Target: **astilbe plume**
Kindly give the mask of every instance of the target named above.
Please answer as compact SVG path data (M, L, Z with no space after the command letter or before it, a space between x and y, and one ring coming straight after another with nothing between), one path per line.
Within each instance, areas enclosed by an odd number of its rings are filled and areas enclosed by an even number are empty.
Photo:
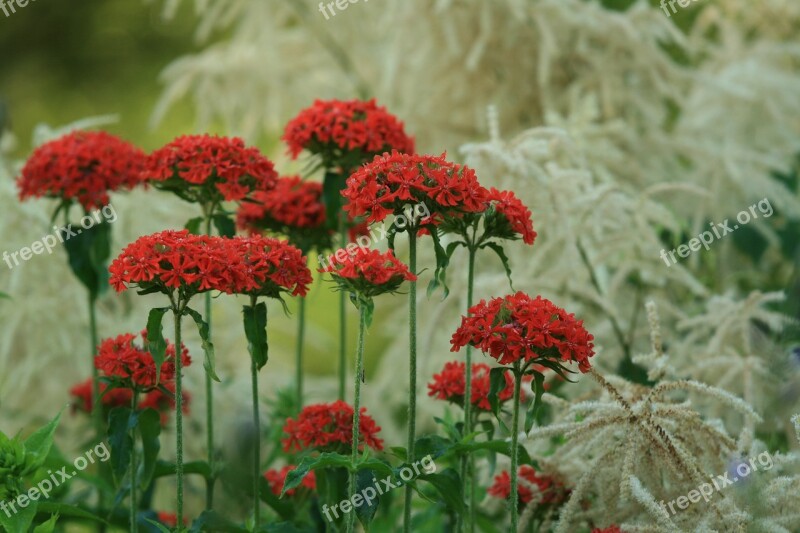
M74 131L36 148L23 167L17 181L20 199L32 197L44 197L60 199L64 203L78 202L87 211L107 205L110 201L108 192L129 189L143 183L141 175L146 155L133 145L105 132Z
M351 445L353 422L353 407L343 401L339 400L331 403L314 404L304 407L296 419L288 418L284 426L283 431L286 435L282 442L284 451L312 449L319 451L350 451ZM383 441L377 435L381 428L376 423L366 412L366 408L360 408L360 448L366 445L378 451L383 450Z
M518 497L520 504L527 504L534 501L540 504L559 504L564 501L568 493L562 483L552 476L537 472L531 465L521 465L518 470L520 482ZM487 490L487 494L504 500L509 498L511 493L510 478L508 471L504 471L494 477L494 482ZM538 493L534 493L528 486L535 487Z
M468 167L447 161L444 154L439 156L402 154L396 151L379 156L360 168L347 179L346 188L341 194L350 201L345 207L351 216L364 216L368 223L379 222L391 214L401 212L407 204L424 202L432 216L419 222L421 226L435 224L444 216L452 217L462 213L477 213L485 210L489 192L479 184L474 171Z
M352 100L348 101L334 100L325 101L317 100L309 107L303 110L287 124L282 138L288 145L288 150L292 158L297 158L303 150L322 156L325 166L329 168L340 165L349 168L348 162L360 160L393 150L409 153L414 153L414 139L405 133L403 123L372 99L368 101Z
M287 465L279 469L269 469L264 474L265 479L269 482L270 489L276 496L280 496L288 473L297 468L293 465ZM303 479L298 489L290 489L286 491L285 495L290 497L295 495L300 488L312 491L316 491L316 478L314 472L310 471Z
M319 268L319 272L330 274L341 290L357 293L366 297L370 297L386 293L395 292L404 281L417 280L416 275L409 271L408 267L398 259L389 251L382 253L377 250L357 247L349 249L341 249L331 256L331 260L329 264Z
M176 193L185 200L205 204L217 204L222 201L241 201L252 192L269 190L274 186L277 176L273 163L253 147L247 147L242 139L207 135L189 135L178 137L163 147L152 152L146 160L143 175L149 179L156 187Z
M465 375L466 363L458 361L450 361L445 364L441 372L433 376L432 382L428 384L429 396L454 403L463 407L465 394ZM490 366L482 363L472 363L472 383L471 400L473 405L484 411L491 411L491 405L488 398L490 390ZM500 405L513 398L513 379L510 373L504 373L505 385L498 393L498 398Z
M468 344L477 347L504 365L521 361L527 363L533 361L537 362L558 361L577 362L581 372L588 372L591 367L589 359L594 355L592 335L585 330L582 322L540 295L533 299L525 293L518 293L481 302L469 309L469 315L462 318L462 323L451 338L452 351L457 351Z

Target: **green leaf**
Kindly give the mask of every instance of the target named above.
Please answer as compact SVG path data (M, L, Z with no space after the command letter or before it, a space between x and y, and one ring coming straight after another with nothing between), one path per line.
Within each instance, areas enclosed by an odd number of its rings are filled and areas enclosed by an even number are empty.
M148 519L150 518L145 518L145 521L150 524L154 527L161 533L171 533L171 530L166 526L160 522L156 520Z
M429 456L433 459L440 457L452 449L454 443L451 441L440 436L431 434L432 435L424 435L418 438L415 443L415 454L417 458Z
M197 517L189 529L189 533L198 533L206 531L212 531L220 533L248 533L248 530L228 520L213 510L206 510Z
M510 441L502 440L494 440L490 441L477 441L466 443L455 444L454 448L461 453L471 453L477 451L489 451L502 454L510 457L510 452L511 448ZM522 444L518 444L518 456L521 464L529 464L534 465L538 470L538 465L531 458L527 451Z
M5 533L28 533L31 525L36 515L38 507L36 502L31 502L27 507L21 508L16 503L15 505L18 511L10 516L5 512L0 512L0 523Z
M139 480L139 487L143 491L149 487L154 475L160 448L160 443L159 438L161 430L161 422L159 413L152 409L147 409L140 413L138 426L142 443L143 457L141 476Z
M488 242L481 246L482 249L487 247L493 250L497 254L501 261L508 279L511 290L514 291L513 283L512 278L512 274L508 258L505 254L502 246L497 243L493 242Z
M60 420L61 414L61 412L47 424L33 433L25 440L24 445L27 463L26 473L34 470L43 464L49 453L52 446L55 432Z
M376 483L376 478L371 470L359 470L356 474L356 494L361 495L362 502L360 506L355 507L355 513L359 520L364 526L365 530L369 530L369 525L375 517L381 499L374 486ZM363 491L368 488L372 488L374 495L369 498L369 502L364 496Z
M212 221L220 236L231 238L235 236L236 230L234 221L228 216L224 214L217 214L213 216Z
M505 375L508 369L501 367L497 367L490 370L490 389L488 398L492 411L495 416L499 416L499 408L500 404L499 397L500 392L506 387Z
M442 246L438 232L434 227L429 231L433 241L436 261L436 266L433 278L429 284L427 290L427 296L429 297L441 286L443 290L443 301L449 294L449 289L446 283L446 271L449 261L448 256L445 250Z
M102 518L80 507L63 503L53 502L40 502L38 508L38 512L43 513L56 514L62 517L70 517L78 519L85 519L107 524L107 522Z
M259 494L260 500L270 506L283 520L292 520L295 515L295 506L288 500L282 500L273 493L270 485L266 478L262 476L259 480Z
M186 223L185 228L192 234L197 235L201 235L201 225L204 221L204 217L196 217L191 219Z
M340 213L343 217L342 210L344 202L340 192L345 188L347 176L341 173L327 171L324 176L323 181L323 188L322 201L326 210L326 221L331 229L338 230L338 225Z
M544 375L539 372L534 371L533 374L534 379L531 383L531 388L534 395L534 401L529 406L526 412L526 416L524 425L526 434L531 430L539 410L542 404L541 400L544 389Z
M111 226L107 223L101 223L88 229L69 228L77 234L73 236L66 234L63 243L67 252L69 265L74 274L89 292L93 301L108 288L108 274L106 262L110 255L110 248Z
M211 338L210 329L208 325L203 319L199 312L187 307L183 312L189 315L195 320L202 343L202 347L205 354L204 367L208 375L214 380L220 382L220 380L215 371L215 350Z
M268 360L268 344L266 327L267 325L267 306L264 301L253 306L243 305L244 328L246 337L248 341L248 350L256 365L259 370L265 366Z
M155 364L156 372L156 383L160 382L160 376L161 368L165 359L167 344L163 334L163 318L166 312L170 310L169 306L162 308L154 308L150 310L148 317L146 329L147 349L152 355ZM176 353L180 353L180 349L176 349Z
M572 374L577 373L563 366L557 362L543 358L539 359L535 360L535 364L538 364L544 366L553 370L563 379L571 383L575 383L575 381L569 379L564 373L565 372Z
M116 407L109 412L109 426L108 430L109 444L111 447L111 456L110 461L112 472L117 483L124 477L128 469L134 444L131 432L137 425L138 421L138 413L126 407Z
M447 468L441 472L431 474L421 475L418 479L429 483L438 491L447 507L455 512L460 513L464 513L463 488L463 483L457 471L452 468Z
M39 525L34 528L33 533L52 533L59 519L59 515L56 514L51 516L47 521Z
M337 453L325 452L316 457L306 456L296 468L287 474L281 496L285 494L287 490L295 488L299 485L307 474L311 471L328 468L340 468L351 469L351 458Z

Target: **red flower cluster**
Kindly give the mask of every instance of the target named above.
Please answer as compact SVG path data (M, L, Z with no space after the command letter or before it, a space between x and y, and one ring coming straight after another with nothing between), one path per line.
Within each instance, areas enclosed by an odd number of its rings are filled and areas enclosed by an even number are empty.
M469 315L462 318L462 323L451 339L452 351L456 351L469 343L498 360L499 364L510 364L520 360L537 362L547 359L556 361L559 354L562 361L577 361L581 372L588 372L591 366L588 358L594 355L592 335L585 330L582 322L548 300L538 296L534 299L523 293L518 293L499 298L494 298L488 302L482 300L468 311Z
M533 467L523 464L518 470L519 480L525 480L530 484L536 486L541 494L537 502L543 504L559 504L565 501L568 492L561 483L551 476L537 474ZM509 498L511 493L510 476L506 470L499 475L495 476L495 483L487 489L487 493L493 496L504 500ZM519 504L526 504L534 500L534 494L524 482L519 482L518 488Z
M133 187L142 183L141 173L146 155L133 145L105 132L75 131L39 146L26 162L17 181L20 199L31 197L45 197L61 199L68 202L77 201L87 211L107 205L109 201L109 192Z
M264 230L282 232L287 228L317 228L325 224L325 207L322 202L322 184L318 182L304 181L299 176L279 177L274 188L268 191L257 191L246 201L241 204L239 210L237 218L239 227L254 233L260 233Z
M520 235L526 244L532 245L537 235L533 228L531 217L531 211L510 191L500 191L492 187L489 191L489 205L493 207L495 212L503 216L514 233Z
M391 251L383 253L376 250L358 247L348 249L340 249L331 256L331 263L319 268L319 272L329 273L342 290L353 292L369 297L396 291L404 281L415 281L418 277L409 271L408 267L395 257Z
M479 184L475 172L468 167L446 161L445 156L412 155L393 152L375 157L373 161L361 167L348 178L342 195L350 201L345 207L352 217L365 216L368 223L381 221L391 214L400 212L409 203L426 202L434 220L422 220L421 225L430 224L442 217L455 217L463 213L481 213L487 208L488 191Z
M156 364L150 352L133 344L136 334L124 334L113 338L106 339L100 343L97 356L94 361L96 368L106 376L120 380L125 387L137 390L150 390L157 386L156 379ZM166 350L165 359L160 370L160 379L162 383L169 383L174 379L176 370L175 365L175 346L168 343ZM186 347L182 345L181 354L181 361L184 368L192 363ZM141 335L145 339L147 334L144 330Z
M339 400L331 403L313 404L303 408L296 420L291 418L287 419L283 430L287 437L282 441L284 451L299 450L313 448L322 451L349 451L352 444L353 417L354 411L352 406L343 401ZM383 449L383 442L377 435L381 428L375 424L374 420L366 413L366 408L360 408L360 449L365 444L379 451Z
M230 294L241 293L274 296L286 289L294 295L305 295L312 279L301 251L284 241L259 236L229 239L225 238L193 235L186 230L174 231L169 230L140 238L126 247L110 266L110 283L120 292L133 284L144 290L153 290L169 294L175 289L182 288L187 297L200 292L216 290Z
M145 395L143 399L139 402L139 408L142 410L150 408L160 413L162 426L166 425L168 420L168 415L175 410L176 406L175 393L175 385L173 381L167 383L163 383L163 387L167 389L171 394L165 393L161 388L155 389ZM189 414L189 409L192 397L189 392L182 390L182 412L185 416Z
M151 154L145 164L144 175L155 182L160 188L174 192L186 200L204 203L224 200L233 201L241 200L254 191L272 189L277 178L273 163L265 157L255 148L246 146L242 139L204 135L189 135L179 137Z
M276 496L280 496L284 485L287 474L297 468L293 465L287 465L279 470L275 469L270 469L264 473L264 476L270 484L270 489ZM312 491L316 490L316 480L314 472L310 471L302 480L300 487ZM295 494L297 489L291 489L286 492L286 495L291 497Z
M296 159L303 149L315 154L321 154L331 163L348 152L358 151L361 159L392 150L409 153L414 153L414 140L405 133L403 123L374 101L374 99L366 102L357 100L347 101L334 100L326 101L316 100L313 105L303 110L287 124L282 138L288 145L291 156Z
M442 372L433 376L433 381L428 384L429 396L454 403L463 407L465 392L465 377L466 363L452 361L445 363ZM491 407L488 397L490 390L490 367L482 363L473 363L472 370L471 403L485 411L490 411ZM514 382L510 372L505 372L506 387L498 393L500 404L509 400L513 397Z
M160 413L162 426L167 424L169 414L174 410L176 403L173 397L167 395L159 389L155 389L145 394L139 402L139 409L144 410L150 407ZM117 407L127 407L131 405L133 390L126 388L115 388L108 391L108 384L101 382L99 387L101 395L101 400L104 411ZM93 405L92 377L70 388L69 394L75 398L76 402L72 404L72 412L80 411L88 414L92 413ZM188 392L183 391L183 413L188 414L191 397ZM174 394L174 383L166 383L165 387Z

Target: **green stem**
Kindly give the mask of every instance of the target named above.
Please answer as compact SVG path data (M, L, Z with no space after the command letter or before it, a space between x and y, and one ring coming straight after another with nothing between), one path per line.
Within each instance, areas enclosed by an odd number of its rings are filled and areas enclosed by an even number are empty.
M409 388L407 461L411 462L415 460L415 434L416 410L417 352L417 282L413 280L410 284L409 297ZM405 491L404 514L403 528L405 533L411 533L411 509L413 490L411 485L406 485ZM409 268L412 274L416 274L417 253L416 246L416 228L409 227L409 246L410 250L409 263Z
M511 470L510 474L511 482L511 492L510 496L511 510L511 533L517 533L518 529L518 452L520 397L522 373L520 369L519 362L514 362L514 385L513 414L511 432Z
M475 509L474 478L474 456L470 454L462 459L461 465L462 477L466 494L466 530L470 532L474 531ZM466 348L465 379L464 418L464 436L472 433L472 382L472 346L468 344ZM473 306L474 278L476 248L468 245L468 277L467 300L467 310Z
M98 438L104 441L105 433L103 425L102 410L100 399L99 372L94 361L99 340L97 331L96 314L96 299L89 294L88 302L89 314L89 329L91 346L90 347L92 375L92 406L93 404L92 416Z
M253 457L253 484L254 506L254 531L258 531L260 524L260 501L259 494L261 459L260 455L261 439L261 431L259 411L258 380L258 369L256 360L251 352L251 369L252 391L253 419L255 431L255 437ZM251 296L251 309L254 315L256 315L257 296ZM257 322L255 316L252 321Z
M339 373L338 380L339 384L338 397L341 400L345 400L346 386L346 343L347 329L346 325L347 295L342 291L339 296L340 333L339 368ZM348 242L347 235L347 229L345 223L345 216L342 212L339 217L339 231L341 242L341 248L345 248Z
M181 338L181 321L184 308L180 307L173 307L176 351L175 364L176 368L175 377L176 417L176 470L177 492L177 506L176 519L179 528L183 526L183 497L184 493L183 476L184 472L183 455L183 414L182 377Z
M302 409L303 403L303 357L305 329L306 302L304 297L300 297L298 303L298 329L296 345L296 401L298 411Z
M209 373L205 372L205 379L206 407L206 435L207 459L210 475L206 482L206 509L212 509L213 505L214 492L214 488L216 476L215 461L213 391L213 381ZM205 318L208 325L208 339L211 343L212 325L212 298L210 292L205 292ZM211 236L212 232L212 223L213 207L209 208L204 207L205 223L206 221L205 234Z
M135 533L138 531L136 516L137 512L136 476L137 472L136 439L136 429L132 427L131 434L132 444L130 462L130 532ZM132 395L131 406L132 416L135 416L138 405L138 391L134 390Z
M360 438L360 404L361 378L363 371L364 340L366 327L366 309L363 302L360 307L360 318L358 339L356 364L354 386L354 393L352 439L352 469L349 475L349 487L348 498L352 501L356 491L356 472L355 468L358 460L358 447ZM347 525L347 533L353 533L355 524L355 512L351 512L348 516Z

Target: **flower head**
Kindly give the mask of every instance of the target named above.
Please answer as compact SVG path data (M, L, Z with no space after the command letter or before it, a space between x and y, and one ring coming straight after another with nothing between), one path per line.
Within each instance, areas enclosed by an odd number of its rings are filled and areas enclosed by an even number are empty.
M283 429L287 437L282 440L284 451L301 450L312 448L319 451L334 451L345 452L350 451L352 443L353 407L343 401L339 400L331 403L314 404L304 407L296 419L288 418ZM381 428L375 424L374 420L366 413L366 408L360 408L360 449L365 445L379 451L383 449L383 442L377 435Z
M137 336L133 334L124 334L116 337L103 340L100 344L94 361L96 368L102 372L106 377L112 378L124 387L139 390L151 390L157 386L157 370L154 358L150 352L143 348L136 346L133 341ZM175 359L175 346L168 343L165 354L165 361L161 364L160 373L160 382L169 382L174 379L176 370ZM187 347L182 346L181 353L181 362L184 367L192 364ZM146 332L142 331L141 335L145 340Z
M436 225L441 219L465 213L479 213L487 208L488 191L479 184L475 172L468 167L446 161L445 156L413 155L394 152L376 157L353 173L347 180L346 187L342 194L349 202L345 208L353 216L365 216L368 223L382 221L390 214L400 214L408 203L424 203L431 216L418 222L421 227Z
M109 201L109 192L131 188L142 183L141 173L146 155L133 145L105 132L74 131L36 148L23 167L17 182L20 198L37 197L57 198L68 204L76 200L87 211L107 205Z
M466 363L454 361L446 362L442 372L433 376L433 381L428 384L429 396L454 403L463 407L465 392L465 377ZM490 390L490 366L482 363L472 363L472 371L471 402L481 410L490 411L491 405L488 398ZM513 378L507 371L504 375L506 385L498 394L498 398L501 404L513 398Z
M375 155L393 150L409 153L414 153L414 140L405 133L403 123L374 100L366 101L353 100L349 101L332 100L326 101L317 100L309 107L303 110L287 124L282 139L289 145L289 152L294 160L304 150L321 156L326 167L330 168L338 166L347 169L354 168Z
M280 496L288 473L297 468L293 465L287 465L280 469L270 469L265 472L264 476L269 483L271 491L277 496ZM298 490L305 489L308 491L312 491L316 490L316 480L314 472L310 471L303 479L299 488L287 490L286 495L290 497L295 495Z
M482 300L468 311L468 316L462 318L462 323L450 340L453 352L468 344L476 347L497 360L500 364L509 365L519 361L546 365L567 361L577 362L581 372L588 372L591 366L588 358L594 355L592 335L585 330L582 322L548 300L538 296L534 299L523 293L518 293L499 298L494 298L488 302Z
M538 473L530 465L521 465L518 470L518 474L520 481L518 489L519 504L526 504L535 499L539 504L559 504L565 501L568 492L561 483L551 476ZM510 478L508 471L504 471L495 477L494 484L486 490L488 494L501 499L508 499L511 493ZM537 487L538 495L534 494L530 487Z
M307 261L300 249L283 240L257 235L246 237L238 237L226 240L226 245L229 249L230 264L229 269L237 271L240 275L233 276L229 285L221 289L225 292L279 298L281 293L289 292L294 296L305 296L308 290L308 286L313 280L310 271L306 265Z
M162 427L167 425L170 413L174 412L176 407L175 386L175 382L165 382L163 386L148 392L139 403L139 409L144 410L149 408L155 410L160 414L161 423ZM192 396L187 390L182 390L182 414L189 415Z
M277 178L273 163L253 147L247 147L242 139L207 135L189 135L179 137L151 154L146 160L144 174L158 188L173 192L185 200L205 204L214 204L223 201L240 201L253 192L269 190L274 186Z
M74 386L68 391L70 395L75 398L75 403L72 404L72 413L79 411L90 414L93 410L93 387L92 378L88 378ZM133 393L131 389L121 388L115 388L108 390L108 384L100 381L99 388L102 406L109 409L115 407L130 405Z
M331 263L320 268L319 272L328 273L343 291L354 292L367 298L386 293L395 292L404 281L413 281L417 279L415 275L409 271L408 267L395 257L391 250L384 253L375 250L359 247L352 249L341 249L331 256Z
M274 188L267 191L256 191L253 196L241 204L237 219L240 227L247 230L251 233L260 233L264 231L284 232L288 229L315 229L325 225L325 207L322 201L322 184L318 182L306 181L297 176L279 177Z
M486 214L486 225L487 233L496 237L512 239L521 237L526 244L532 245L537 235L533 228L531 217L531 211L510 191L500 191L492 187L489 191L489 208Z

